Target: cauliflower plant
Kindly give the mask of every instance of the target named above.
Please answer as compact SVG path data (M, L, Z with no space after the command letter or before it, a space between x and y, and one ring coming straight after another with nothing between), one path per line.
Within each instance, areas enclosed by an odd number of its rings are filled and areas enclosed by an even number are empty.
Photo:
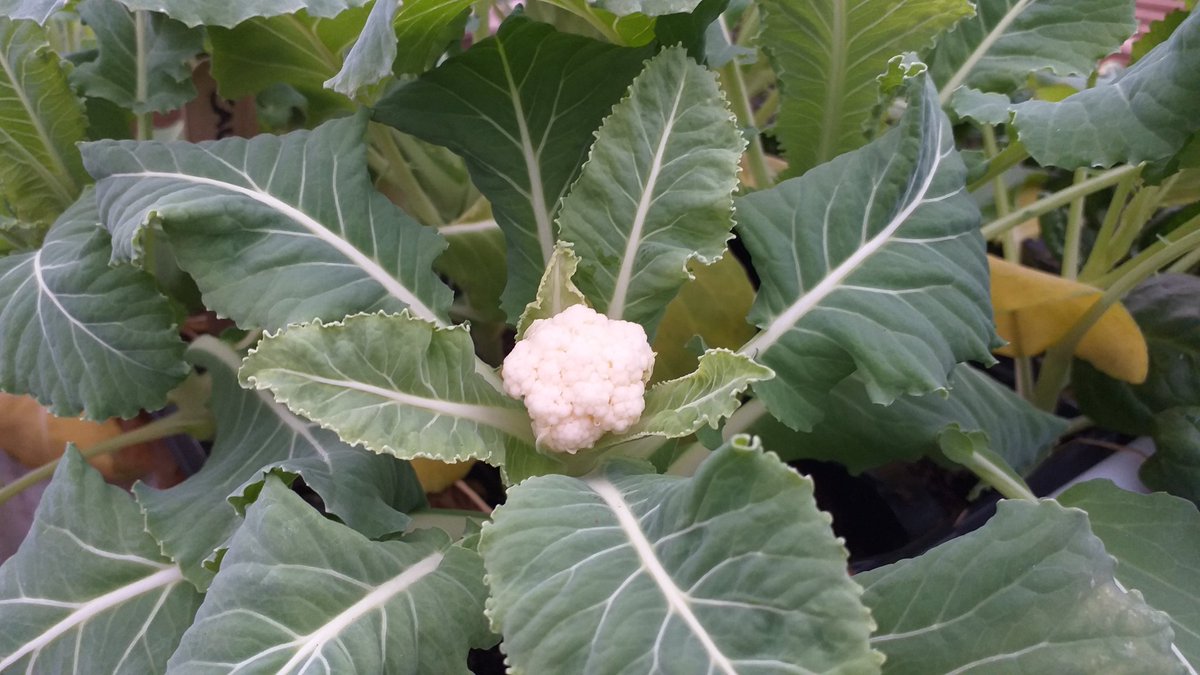
M652 372L655 355L641 326L627 321L612 320L584 305L575 305L550 318L535 320L504 361L502 375L506 393L516 398L523 398L540 446L555 451L573 453L592 446L606 432L624 432L639 420L644 409L645 386Z

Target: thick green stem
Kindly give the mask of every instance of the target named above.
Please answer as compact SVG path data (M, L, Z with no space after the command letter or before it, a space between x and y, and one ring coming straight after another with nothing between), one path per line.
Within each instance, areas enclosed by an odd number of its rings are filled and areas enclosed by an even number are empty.
M1024 484L1014 479L984 456L975 453L964 465L985 483L993 488L1004 497L1010 499L1020 499L1032 501L1037 501L1036 495Z
M189 411L181 410L142 426L101 442L80 452L86 460L115 452L127 447L187 432L206 422ZM62 458L60 458L34 469L0 489L0 505L29 488L51 477Z
M1200 248L1197 248L1184 256L1171 265L1168 269L1169 272L1182 274L1187 273L1200 262Z
M1140 252L1137 256L1127 261L1096 282L1101 288L1106 288L1116 283L1126 275L1131 273L1162 252L1169 250L1176 251L1175 257L1183 257L1193 252L1191 247L1185 245L1181 246L1180 241L1190 241L1189 237L1200 233L1200 217L1194 217L1181 225L1169 234ZM1174 262L1174 257L1166 263Z
M939 93L940 102L944 105L948 102L954 91L965 82L973 69L1016 19L1034 0L1018 0L984 38L946 83Z
M980 177L968 184L967 191L974 192L988 184L1029 157L1027 150L1018 142L1011 142L1007 146L988 162L986 172Z
M772 118L778 110L780 103L780 96L779 89L775 88L770 90L754 115L754 123L757 128L762 129L768 126Z
M1098 233L1091 252L1078 278L1086 282L1108 271L1111 265L1110 255L1123 255L1124 251L1118 253L1110 252L1109 248L1127 201L1140 172L1135 172L1124 177L1117 183L1113 196Z
M1048 350L1042 362L1042 367L1034 393L1034 403L1041 409L1051 411L1056 407L1058 397L1068 380L1075 350L1082 338L1109 308L1118 302L1137 285L1173 261L1200 246L1200 217L1196 217L1180 228L1187 231L1169 242L1159 242L1163 245L1153 250L1149 249L1117 270L1120 274L1107 287L1104 293L1072 327L1060 342Z
M135 27L136 70L135 97L135 103L143 107L148 99L148 65L146 41L148 13L144 11L134 11ZM150 140L153 135L152 113L148 112L136 114L136 139L142 141Z
M1138 166L1122 166L1110 170L1013 211L1008 215L997 219L981 228L986 239L996 238L1025 221L1061 207L1077 199L1106 188L1119 182L1126 176L1139 170Z
M755 123L752 107L746 89L741 70L735 59L720 69L721 81L725 88L734 112L743 127L752 127ZM771 186L773 179L772 173L766 162L765 154L760 137L756 130L749 141L746 153L747 166L757 189L765 189ZM719 18L720 26L728 38L728 32L723 18Z
M1067 279L1076 279L1078 275L1081 249L1083 222L1083 213L1086 195L1081 195L1070 202L1066 227L1061 275ZM1087 171L1084 167L1074 171L1073 186L1083 183L1087 178Z

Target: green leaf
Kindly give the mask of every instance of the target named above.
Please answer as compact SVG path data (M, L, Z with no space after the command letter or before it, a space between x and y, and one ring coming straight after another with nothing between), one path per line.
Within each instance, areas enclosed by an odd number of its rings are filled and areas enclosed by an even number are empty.
M1154 416L1168 409L1184 406L1200 406L1200 309L1195 300L1200 294L1200 277L1180 274L1159 274L1144 282L1127 295L1123 303L1136 320L1146 341L1149 353L1149 372L1143 384L1133 385L1108 377L1086 362L1075 360L1072 372L1072 386L1083 412L1103 426L1132 435L1151 434L1154 430Z
M146 10L165 14L192 27L200 25L224 27L229 28L256 17L271 17L294 14L302 10L312 17L333 18L347 10L365 5L368 0L249 0L197 2L193 0L118 0L132 10Z
M308 100L307 119L314 123L342 115L354 108L352 101L325 88L325 83L343 68L342 54L352 45L364 29L367 13L363 10L350 10L330 19L317 18L303 11L296 14L247 20L233 28L208 27L208 34L212 49L212 72L222 98L233 99L256 95L280 83L290 85Z
M600 0L599 5L604 9L618 16L624 16L634 14L642 14L648 16L657 16L681 13L690 13L700 4L700 0Z
M527 305L517 324L516 339L520 340L530 325L536 320L547 319L555 316L570 306L588 303L583 294L575 285L572 280L580 263L570 243L558 242L543 275L534 301Z
M737 186L738 160L745 145L712 72L692 61L682 48L668 48L655 57L632 83L628 94L600 128L586 164L563 204L558 223L563 238L574 243L581 260L577 283L596 308L611 317L641 323L651 334L671 299L691 276L686 267L691 258L708 265L723 254L732 226L732 192Z
M1070 169L1087 166L1108 167L1118 163L1136 164L1141 162L1167 159L1176 154L1200 127L1200 117L1189 113L1200 104L1200 81L1194 75L1200 68L1200 14L1192 14L1168 39L1132 66L1114 82L1076 93L1059 102L1029 101L1015 106L1014 122L1020 140L1039 164ZM1088 34L1077 25L1071 28L1072 35Z
M787 175L796 176L843 153L863 146L868 141L864 130L875 118L873 111L881 96L877 77L887 69L889 60L899 53L926 49L936 36L972 14L973 6L965 0L875 0L857 3L814 3L801 0L765 0L762 6L766 17L760 41L776 69L783 98L775 132L787 154L789 166Z
M217 435L209 456L199 471L177 486L159 491L139 482L133 491L145 515L146 528L161 544L163 552L180 564L187 579L203 591L214 574L207 563L221 550L242 521L235 509L248 483L261 482L263 474L276 470L303 477L305 484L321 496L326 511L368 537L376 537L404 530L409 520L402 512L423 505L424 495L407 463L351 447L314 423L295 416L265 392L244 390L236 382L241 359L233 350L210 336L193 341L188 358L205 369L212 379L211 407L216 420Z
M376 0L362 33L346 57L343 66L336 76L326 82L325 86L353 98L363 89L379 82L394 74L418 74L425 71L431 64L463 30L466 12L471 7L471 0L411 0L402 4L397 0ZM402 46L398 54L397 43Z
M775 375L770 369L756 363L748 357L725 349L709 349L700 357L697 370L686 376L654 385L646 394L646 407L640 420L626 432L604 442L611 445L651 435L678 438L692 434L706 426L716 429L720 421L734 412L741 405L740 396L751 384L769 379Z
M43 30L32 23L0 18L0 187L7 205L13 216L28 222L51 222L74 202L86 177L75 143L83 139L86 124L82 105L71 91L60 60L50 49Z
M554 219L560 202L578 173L596 128L636 74L650 51L616 47L577 36L557 33L550 27L519 16L506 20L495 37L483 41L388 95L376 108L376 119L424 140L447 147L465 159L475 184L489 201L508 242L508 283L503 297L506 314L514 322L531 299L555 245Z
M325 519L272 476L231 541L230 548L201 608L168 665L171 673L181 675L245 672L314 673L465 673L468 649L489 647L493 642L482 613L486 593L481 562L477 553L427 537L420 540L373 542L344 525Z
M1155 453L1143 463L1139 471L1141 480L1151 488L1167 492L1200 504L1200 406L1169 409L1156 416L1154 435Z
M164 672L166 663L200 603L201 596L185 582L180 569L160 555L156 541L142 529L142 517L132 499L118 487L107 485L99 473L87 465L73 446L69 446L38 506L31 530L18 551L0 570L0 671L35 673L98 672L132 674Z
M755 386L773 414L793 428L809 431L822 416L829 389L856 372L874 403L887 404L904 394L922 394L945 388L947 376L956 363L969 359L991 363L990 347L998 344L993 330L984 242L978 230L979 211L964 189L965 169L954 147L952 133L930 83L922 76L909 81L909 107L899 126L865 147L835 159L797 178L737 200L739 231L763 280L750 319L763 330L741 350L775 371L778 377Z
M963 85L984 91L1008 93L1024 85L1030 73L1043 71L1062 76L1091 74L1100 59L1116 51L1135 31L1134 3L1129 0L978 0L974 17L960 23L950 32L942 36L927 60L934 80L948 93Z
M204 31L190 28L161 14L150 14L136 17L116 0L85 0L78 8L81 18L95 33L99 55L95 60L80 65L71 75L71 81L85 96L103 98L137 114L176 110L195 97L196 91L192 81L192 60L204 50ZM139 67L144 68L144 81L139 87Z
M736 59L740 62L753 62L756 55L756 49L731 44L730 37L719 19L729 6L729 0L701 0L691 12L665 15L654 21L654 33L661 45L680 45L686 48L689 55L699 63L703 63L714 69L719 68Z
M859 602L859 587L846 575L846 552L829 528L830 517L816 509L810 482L743 437L711 455L692 478L653 475L648 465L614 462L589 477L548 476L531 479L508 491L508 500L484 526L480 548L491 588L488 610L494 628L502 632L509 664L517 672L617 673L622 672L738 673L765 672L878 673L879 656L866 647L872 620Z
M465 293L467 304L486 321L504 322L504 315L499 309L500 297L507 277L505 263L505 244L504 235L494 220L490 218L478 221L454 223L438 227L438 232L447 243L447 249L435 262L437 269L451 279L454 285Z
M1127 588L1139 591L1152 606L1167 613L1174 631L1174 652L1194 665L1200 664L1200 522L1196 506L1180 499L1161 494L1141 495L1122 490L1107 481L1093 480L1074 486L1057 498L1061 504L1085 510L1096 536L1102 540L1107 551L1117 559L1116 578Z
M758 434L787 461L804 458L838 462L856 473L897 461L914 461L924 456L938 456L937 437L942 430L953 424L963 431L980 431L987 434L990 448L1022 475L1045 455L1047 448L1066 430L1066 421L1037 409L985 374L964 363L953 368L948 379L949 395L904 396L885 407L872 402L866 389L856 378L849 378L830 390L826 417L809 433L797 433L769 417L751 427L752 433Z
M611 44L627 46L645 46L654 40L657 22L655 18L638 13L620 16L592 4L587 0L547 0L524 8L531 19L554 26L558 31L603 39Z
M1171 653L1172 634L1167 616L1146 604L1139 595L1126 593L1114 579L1114 561L1090 530L1086 513L1050 502L1004 501L998 505L996 516L981 529L946 543L920 556L855 576L865 588L864 598L879 626L870 643L885 653L887 675L986 672L1139 674L1146 673L1183 673L1181 664Z
M196 280L207 306L240 324L274 330L289 323L321 318L339 318L352 312L409 309L415 316L444 323L452 294L432 271L432 264L445 245L433 230L420 226L372 188L362 140L367 120L360 115L329 122L316 129L279 136L261 135L251 139L232 138L208 143L103 141L84 145L85 162L95 176L102 217L114 236L114 258L140 259L141 233L150 223L161 222L182 265Z
M984 92L967 87L961 87L954 92L949 103L949 107L960 118L974 121L978 124L993 126L1007 123L1010 118L1012 104L1008 96L1004 94Z
M512 453L534 456L532 426L520 403L501 394L473 369L473 346L466 327L440 328L404 313L398 315L366 314L351 316L341 322L324 324L317 322L290 326L287 330L264 338L246 360L240 375L245 386L269 390L291 410L336 431L345 442L402 458L427 457L449 462L477 459L506 466Z
M39 251L0 257L0 390L31 394L57 415L70 417L82 413L92 420L134 416L142 409L156 410L166 403L166 395L190 372L183 360L184 345L177 335L177 312L160 293L152 276L129 266L109 266L109 237L99 224L94 195L89 191L54 224Z
M1168 13L1161 19L1150 23L1147 31L1135 40L1130 50L1130 64L1135 63L1146 55L1153 48L1166 41L1175 30L1189 16L1189 11L1185 9L1174 9Z
M0 16L15 19L24 19L31 20L39 24L45 24L49 17L64 7L67 0L0 0Z

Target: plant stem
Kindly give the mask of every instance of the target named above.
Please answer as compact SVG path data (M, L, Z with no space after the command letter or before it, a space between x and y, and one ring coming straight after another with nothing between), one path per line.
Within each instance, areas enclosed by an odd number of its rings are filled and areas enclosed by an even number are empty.
M1066 227L1061 274L1063 278L1075 280L1078 276L1083 222L1083 212L1086 195L1081 195L1070 202ZM1083 183L1087 178L1087 168L1081 168L1074 171L1073 186Z
M1004 497L1010 499L1020 499L1032 501L1037 501L1036 495L1023 483L1011 477L1001 468L997 466L988 458L977 452L964 459L963 464L985 483L993 488Z
M1078 198L1106 188L1117 183L1126 176L1141 169L1136 166L1121 166L1099 174L1078 184L1057 192L1023 207L1018 208L1006 216L997 219L981 228L985 238L990 239L998 237L1026 220L1054 210Z
M135 22L136 58L136 80L135 103L145 107L148 97L148 66L146 53L147 11L134 11ZM152 113L148 112L136 113L136 138L140 141L150 140L153 135Z
M967 186L968 191L973 192L986 185L1010 169L1028 158L1029 154L1022 144L1014 141L1009 144L990 161L984 174Z
M207 420L200 420L193 414L180 410L142 426L108 439L80 452L85 460L112 453L130 446L184 433ZM29 472L0 489L0 503L1 505L30 487L52 476L62 457L60 457Z
M1200 246L1175 262L1168 269L1169 272L1182 274L1187 273L1200 262Z
M770 90L754 115L754 123L755 127L761 129L766 128L777 111L781 100L779 90L776 88Z
M1097 281L1097 286L1106 287L1114 284L1124 276L1137 268L1149 259L1157 255L1161 252L1175 247L1176 257L1185 256L1194 252L1190 246L1180 245L1181 241L1188 240L1189 236L1197 234L1200 230L1200 215L1187 221L1166 236L1162 237L1156 242ZM1173 262L1175 258L1171 258L1167 263Z
M731 61L720 69L721 81L724 85L734 112L743 127L752 128L755 122L752 107L746 91L745 82L740 68L735 59ZM746 155L748 169L757 189L765 189L771 186L774 178L766 162L765 155L760 136L756 130L749 140ZM728 41L730 35L722 16L717 20Z
M1124 177L1117 183L1113 196L1098 233L1091 252L1080 273L1079 278L1085 282L1107 271L1111 264L1109 247L1117 226L1125 209L1126 202L1140 172L1135 172ZM1124 255L1122 251L1116 255Z
M972 70L1004 33L1020 14L1034 0L1019 0L1002 18L984 38L949 80L939 93L940 102L944 106L949 100L955 90L964 83Z
M1179 229L1187 229L1186 233L1173 241L1161 242L1161 247L1147 250L1117 270L1120 274L1107 287L1104 293L1072 327L1060 342L1047 350L1034 394L1034 404L1043 410L1052 411L1056 406L1058 397L1067 382L1075 349L1084 336L1106 311L1140 283L1177 258L1200 246L1200 216L1191 220Z
M992 179L993 201L997 217L1006 217L1011 211L1011 205L1008 190L1002 174L998 174ZM984 125L980 128L985 152L990 162L999 155L998 145L993 127L989 125ZM1004 257L1011 262L1019 263L1020 255L1019 243L1015 229L1007 232L1003 241Z

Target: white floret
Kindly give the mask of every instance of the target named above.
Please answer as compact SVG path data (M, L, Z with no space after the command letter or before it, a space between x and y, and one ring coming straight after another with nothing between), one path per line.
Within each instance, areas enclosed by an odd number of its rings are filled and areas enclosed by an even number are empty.
M534 321L504 361L502 374L506 394L523 400L533 422L533 429L541 447L571 453L590 447L606 432L624 432L637 422L644 410L645 385L651 374L655 357L643 328L635 323L610 319L583 305L575 305L552 317Z

